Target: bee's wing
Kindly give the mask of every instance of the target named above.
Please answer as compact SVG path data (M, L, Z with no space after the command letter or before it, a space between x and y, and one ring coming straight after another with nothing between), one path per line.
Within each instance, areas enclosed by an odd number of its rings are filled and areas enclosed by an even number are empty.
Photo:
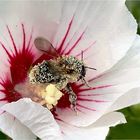
M37 49L44 53L45 53L50 56L56 57L59 56L59 55L56 50L48 40L42 37L37 37L34 41L34 43Z

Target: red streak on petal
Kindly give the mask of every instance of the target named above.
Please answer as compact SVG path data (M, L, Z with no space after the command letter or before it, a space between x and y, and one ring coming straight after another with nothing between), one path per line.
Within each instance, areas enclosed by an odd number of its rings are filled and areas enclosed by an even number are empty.
M81 89L81 85L78 85L74 83L72 84L71 85L71 86L74 92L77 96L77 101L81 101L84 102L86 101L99 103L100 102L106 102L108 101L98 100L90 99L84 98L84 97L88 97L90 95L88 94L82 94L84 95L83 97L82 99L81 96L82 96L81 93L85 91L89 91L90 90L92 92L94 90L107 88L111 86L112 85L106 85L90 88L85 88ZM57 106L60 108L63 108L70 107L69 97L68 93L66 93L63 91L62 91L64 94L58 102ZM90 96L95 96L94 93L91 93ZM102 94L98 94L98 96L100 95Z
M95 76L97 77L92 78L89 80L88 81L88 82L92 82L98 79L98 78L102 78L100 77L104 76L104 74L100 74L100 75Z
M8 26L7 25L7 29L10 36L10 38L14 47L15 53L15 54L19 53L17 51L17 47L16 46L12 35L10 30Z
M65 53L65 55L69 55L76 46L80 41L83 36L85 32L85 30L79 37L75 43L68 51L68 52Z
M82 105L78 103L77 102L77 106L78 106L87 110L94 111L96 111L96 109L90 108Z
M61 43L57 50L61 55L61 53L62 49L66 39L68 35L71 28L74 17L75 16L73 16L68 26L68 28L65 34L64 38L63 38Z
M106 88L113 86L111 85L102 85L104 86L100 86L89 88L79 89L79 92L89 91L90 90L94 90Z
M65 54L65 52L73 38L71 38L71 40L67 43L65 47L61 52L61 54ZM75 34L74 33L74 35L75 35Z
M29 39L28 44L27 42L27 47L25 48L31 48L31 44L33 32L33 28L32 28ZM24 29L22 30L25 30L24 27L25 26L21 27ZM25 32L26 31L24 31L24 32Z
M84 113L81 109L81 108L77 106L76 109L78 112Z
M0 43L2 47L5 51L9 58L9 61L12 57L11 54L10 54L2 42L0 42Z
M0 114L1 115L7 112L3 110L0 110L1 113Z
M16 84L18 84L22 82L27 78L28 72L34 60L34 56L32 52L31 53L31 48L30 43L32 39L32 34L31 32L30 38L27 44L28 44L26 47L26 35L24 26L23 24L21 25L22 29L23 40L21 45L18 50L17 48L14 39L8 26L7 27L8 32L10 36L10 38L12 42L13 48L14 46L14 51L8 52L11 50L6 49L6 47L1 41L0 43L2 47L5 51L8 57L9 65L11 74L11 78L10 75L6 75L6 78L3 80L1 76L1 80L0 84L2 87L2 89L0 89L1 92L5 94L5 97L1 99L0 100L1 101L7 101L9 102L16 101L21 98L21 94L19 93L14 89Z
M90 46L83 50L83 53L87 52L96 42L95 40ZM79 57L77 56L81 55L81 52L79 53L74 57Z
M55 119L61 122L65 123L66 122L61 119L57 117L55 117Z
M81 94L81 92L78 96L80 97L85 96L100 96L105 94L93 94L95 93L91 94L93 93L89 94Z
M23 39L23 43L21 48L23 48L17 52L15 56L14 54L10 60L10 66L12 81L15 85L16 84L23 82L27 76L28 71L32 63L33 63L34 57L29 47L27 48L25 44L26 42L26 36L24 26L22 23Z
M9 80L9 76L7 79L3 81L3 79L1 83L0 81L0 85L4 88L0 90L1 92L5 94L5 97L1 99L0 100L1 101L8 101L10 104L10 102L19 100L21 97L21 96L18 92L14 90L14 86L13 83Z
M98 78L102 78L100 77L104 76L104 74L100 74L102 75L99 75L90 79L89 81L88 79L88 83L92 82L98 79ZM78 85L79 88L85 85L83 83ZM107 86L111 86L113 85L109 85Z
M11 65L10 69L11 71L11 75L13 83L16 84L23 82L27 76L28 71L33 61L33 54L27 50L26 49L26 53L24 52L17 53L19 54L17 55L11 59L10 63Z
M83 98L79 98L78 96L78 100L83 101L95 102L98 103L106 102L108 101L100 100L89 99Z
M22 48L23 48L22 50L24 53L26 45L25 44L26 38L24 26L22 23L22 27L23 37L23 44Z
M61 53L62 54L66 54L63 52L65 52L69 45L72 40L76 34L78 32L75 32L73 36L70 40L66 45L66 46Z

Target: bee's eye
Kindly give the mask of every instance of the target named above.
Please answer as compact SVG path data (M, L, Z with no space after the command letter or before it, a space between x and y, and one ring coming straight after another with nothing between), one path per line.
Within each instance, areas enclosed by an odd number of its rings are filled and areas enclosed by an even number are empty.
M75 70L67 70L67 74L72 74L74 71Z

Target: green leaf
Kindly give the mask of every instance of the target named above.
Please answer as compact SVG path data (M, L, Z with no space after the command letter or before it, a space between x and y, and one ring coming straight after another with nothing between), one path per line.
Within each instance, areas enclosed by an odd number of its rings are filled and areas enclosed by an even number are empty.
M1 132L0 133L0 140L7 140L7 136Z
M121 139L140 139L140 104L137 105L136 105L120 110L120 112L121 112L125 115L127 122L126 124L121 124L115 127L111 127L110 130L110 131L106 139L106 140Z
M109 134L106 139L106 140L121 139L140 139L140 121L132 120L128 120L128 123L116 126L117 127L113 127L109 130L111 130L109 133Z

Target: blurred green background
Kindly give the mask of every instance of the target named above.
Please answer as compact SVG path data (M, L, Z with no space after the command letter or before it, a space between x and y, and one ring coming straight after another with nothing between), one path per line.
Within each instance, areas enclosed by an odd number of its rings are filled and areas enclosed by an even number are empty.
M122 124L115 127L113 127L111 128L109 133L106 139L107 140L123 139L127 140L129 139L133 140L135 139L140 140L140 104L136 105L126 108L122 110L120 110L125 116L128 122L127 124ZM126 1L126 4L128 8L134 16L136 19L138 24L140 25L140 0L130 0L132 1L128 0L130 1ZM3 134L0 132L0 140L8 140L8 137L7 137ZM140 34L140 26L138 29L138 33Z

